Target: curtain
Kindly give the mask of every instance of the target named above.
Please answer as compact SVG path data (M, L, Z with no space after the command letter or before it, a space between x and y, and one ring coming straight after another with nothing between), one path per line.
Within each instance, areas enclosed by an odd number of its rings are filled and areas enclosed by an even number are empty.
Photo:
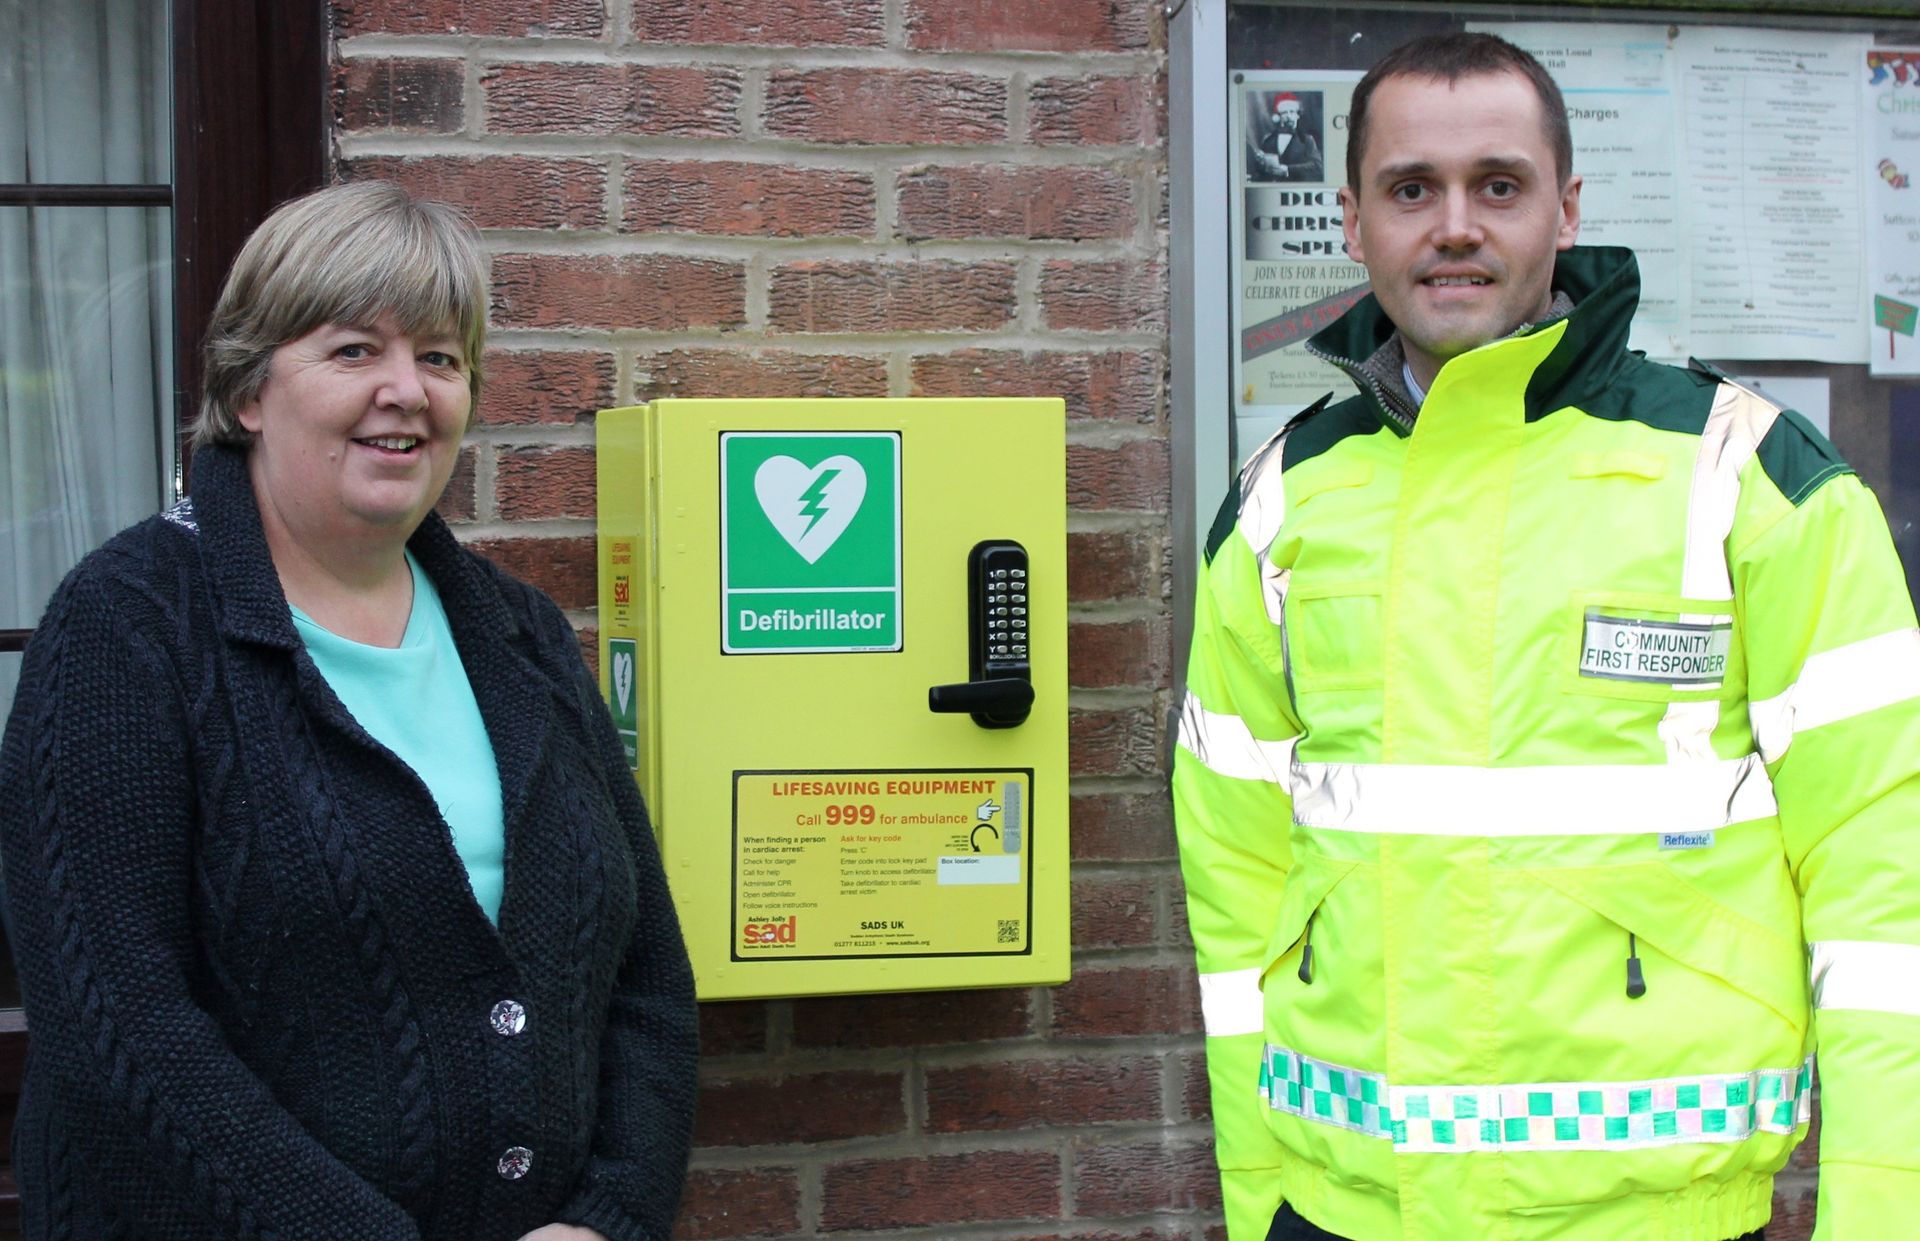
M172 347L171 211L153 206L69 207L0 206L0 627L31 627L66 570L119 529L154 511L161 501L163 471L171 461ZM169 65L165 0L0 0L0 184L163 184L171 181ZM0 658L0 712L10 705L19 667L17 656Z

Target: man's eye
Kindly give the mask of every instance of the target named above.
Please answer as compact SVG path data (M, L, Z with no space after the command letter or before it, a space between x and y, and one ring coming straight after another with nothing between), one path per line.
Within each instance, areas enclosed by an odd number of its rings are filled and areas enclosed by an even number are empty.
M1499 199L1511 198L1519 194L1520 188L1516 183L1505 179L1497 179L1488 183L1487 190L1490 196Z
M1392 197L1403 203L1413 203L1422 200L1426 194L1424 186L1415 183L1396 186L1391 192Z

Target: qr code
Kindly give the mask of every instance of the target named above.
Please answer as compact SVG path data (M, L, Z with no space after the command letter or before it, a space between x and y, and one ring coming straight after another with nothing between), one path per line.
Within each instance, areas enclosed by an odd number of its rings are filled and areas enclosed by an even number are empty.
M997 942L1003 944L1014 944L1020 942L1021 932L1021 921L1017 919L1002 919L998 921Z

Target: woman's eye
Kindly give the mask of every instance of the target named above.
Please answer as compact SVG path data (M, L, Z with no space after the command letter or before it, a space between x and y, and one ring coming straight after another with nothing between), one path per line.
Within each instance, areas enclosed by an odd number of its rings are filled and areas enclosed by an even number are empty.
M421 359L427 364L436 368L455 369L459 368L459 361L454 355L441 351L429 351L421 355Z
M337 351L337 356L347 360L359 360L370 356L371 350L369 346L361 343L350 343L341 346Z

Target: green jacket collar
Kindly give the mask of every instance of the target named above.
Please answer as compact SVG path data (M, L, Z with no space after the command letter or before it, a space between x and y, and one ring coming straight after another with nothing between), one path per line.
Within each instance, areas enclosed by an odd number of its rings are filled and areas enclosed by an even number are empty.
M1554 270L1553 288L1574 302L1563 338L1529 378L1525 397L1528 420L1538 418L1606 385L1624 359L1629 327L1639 298L1638 265L1631 251L1620 247L1575 247L1561 254ZM1308 341L1308 351L1339 367L1351 377L1385 424L1403 433L1411 430L1412 412L1397 407L1366 369L1367 361L1384 348L1397 349L1396 328L1370 293L1338 320ZM1521 330L1516 336L1526 336L1559 318L1553 317Z

